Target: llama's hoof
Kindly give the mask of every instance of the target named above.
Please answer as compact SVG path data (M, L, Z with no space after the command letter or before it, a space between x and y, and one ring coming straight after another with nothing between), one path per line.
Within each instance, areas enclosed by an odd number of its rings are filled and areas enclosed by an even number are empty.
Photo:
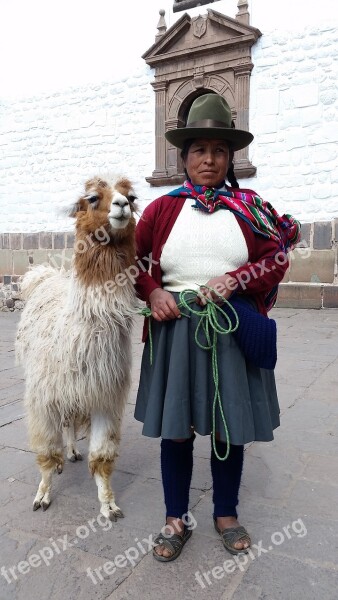
M118 517L119 518L124 518L124 515L120 508L115 504L103 504L100 511L105 517L111 521L116 522Z
M51 501L35 500L33 504L33 511L35 511L39 509L40 507L45 511L47 510L51 503Z
M62 464L58 464L56 467L56 470L58 474L61 474L63 471L63 466Z
M124 515L122 511L120 510L122 509L118 509L118 510L114 512L116 513L114 513L117 518L124 518Z
M81 461L83 460L83 456L78 452L73 452L73 454L69 456L68 457L69 461L73 463L77 461Z

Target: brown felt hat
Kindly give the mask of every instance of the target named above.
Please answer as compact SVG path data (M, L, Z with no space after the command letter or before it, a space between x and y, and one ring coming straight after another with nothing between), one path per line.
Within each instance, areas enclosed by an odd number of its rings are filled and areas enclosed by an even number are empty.
M224 98L217 94L208 93L199 97L192 103L188 116L185 128L179 128L166 132L165 137L171 144L181 149L183 148L185 142L189 139L205 138L208 139L220 139L229 142L234 150L239 150L244 148L250 144L255 137L249 132L237 129L232 125L232 119L231 110L228 104Z

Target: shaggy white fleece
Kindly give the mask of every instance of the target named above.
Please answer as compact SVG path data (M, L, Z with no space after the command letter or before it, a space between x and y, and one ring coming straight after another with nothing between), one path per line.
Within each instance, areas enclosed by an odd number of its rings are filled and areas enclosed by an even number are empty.
M87 418L93 410L110 413L111 417L121 418L130 384L131 368L131 339L132 317L136 311L136 300L132 283L128 279L124 286L118 287L113 293L109 293L102 287L80 286L73 271L60 271L51 267L37 266L25 275L22 282L22 294L27 300L18 329L16 344L16 354L18 362L24 365L26 380L26 402L35 412L47 411L60 420L60 426L75 413Z

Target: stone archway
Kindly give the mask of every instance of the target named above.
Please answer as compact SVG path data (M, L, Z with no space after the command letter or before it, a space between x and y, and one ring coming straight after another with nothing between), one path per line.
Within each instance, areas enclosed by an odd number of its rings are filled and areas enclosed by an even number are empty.
M236 121L235 98L232 90L227 80L218 75L203 78L203 87L197 86L193 79L189 81L182 83L170 99L168 99L168 117L165 122L165 131L184 126L192 102L199 96L212 92L221 94L227 101L232 111L232 116L235 123ZM180 150L179 150L164 140L166 148L165 153L167 157L167 176L170 178L178 178L180 183L184 177L182 161L180 157Z
M259 30L243 22L243 15L240 10L237 16L239 20L233 19L208 8L207 14L192 18L186 13L167 31L162 13L155 44L143 56L148 65L155 68L155 80L152 84L155 92L155 151L156 165L151 177L145 179L152 185L159 186L181 183L184 177L178 150L166 141L164 135L167 130L184 126L188 106L197 96L211 91L221 94L228 102L232 110L234 122L239 129L249 130L249 86L250 74L253 67L251 60L251 47L261 34ZM256 169L249 161L247 148L236 153L235 169L237 178L247 177L255 173ZM243 5L243 0L239 0L239 4Z

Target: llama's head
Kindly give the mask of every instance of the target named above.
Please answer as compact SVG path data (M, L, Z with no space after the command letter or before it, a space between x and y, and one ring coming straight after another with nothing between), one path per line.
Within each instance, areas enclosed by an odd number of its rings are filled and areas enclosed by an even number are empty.
M126 178L123 177L115 179L108 177L94 177L86 182L85 187L85 191L71 211L70 215L76 218L76 225L77 233L81 235L89 235L93 238L99 241L108 241L115 238L121 239L133 233L135 228L135 220L133 216L135 209L134 202L136 198L131 182Z

